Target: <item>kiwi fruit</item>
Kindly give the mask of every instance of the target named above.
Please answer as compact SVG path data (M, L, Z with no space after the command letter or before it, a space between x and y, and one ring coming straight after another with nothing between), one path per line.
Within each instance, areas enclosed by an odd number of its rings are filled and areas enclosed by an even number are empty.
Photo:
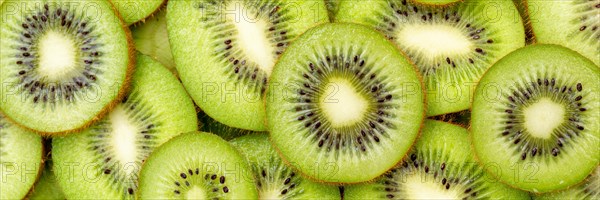
M80 130L98 120L113 107L124 95L129 82L129 78L135 64L133 48L129 31L115 13L111 4L107 1L75 2L63 0L7 1L0 8L0 14L3 22L0 26L0 44L3 49L0 53L0 80L3 84L0 94L0 108L10 120L24 127L46 135L55 135ZM104 13L98 16L98 12Z
M28 195L27 199L34 200L65 200L66 198L59 185L56 176L52 170L52 162L48 160L45 162L45 166L39 179L35 184L31 190L29 195Z
M200 1L172 1L167 4L167 26L169 38L177 70L184 85L198 106L207 114L214 119L231 127L257 131L266 131L265 122L264 92L267 88L268 80L277 59L295 38L309 28L317 24L328 22L324 1L245 0L241 1L226 0L226 1L204 0Z
M528 13L535 38L538 43L553 44L561 45L574 50L593 61L596 65L600 66L600 29L600 21L598 17L600 14L600 3L596 0L566 0L558 1L536 0L527 0Z
M269 130L273 144L288 163L309 178L330 183L352 183L368 181L382 174L400 161L415 141L425 114L424 107L424 95L421 89L421 81L415 67L397 48L378 32L362 25L343 23L321 25L310 29L291 44L275 66L266 98L266 104Z
M588 176L585 181L571 188L564 190L556 192L551 193L547 193L534 197L535 200L549 200L572 199L589 199L591 200L596 199L600 199L600 166L597 166L593 173Z
M345 187L344 193L347 200L358 199L529 199L528 193L520 190L514 189L495 180L485 172L484 167L477 164L471 150L466 129L443 122L427 120L424 125L421 136L407 157L400 164L372 183L354 185Z
M200 131L205 132L212 133L219 136L228 141L241 136L252 134L269 134L266 132L260 132L248 130L241 129L230 127L215 120L206 115L203 111L198 112L199 128Z
M248 162L251 169L252 174L255 178L259 199L333 199L340 200L340 195L338 187L329 185L325 185L308 180L302 177L284 163L271 145L267 134L252 134L243 136L230 141L231 144L238 149Z
M168 39L166 23L166 9L162 9L142 23L138 23L130 27L136 50L156 60L166 67L175 74L177 75L170 46Z
M110 0L115 7L126 24L130 25L143 20L150 16L162 6L167 0L142 0L144 1L136 0Z
M464 0L411 0L413 1L417 4L432 6L446 6L451 4L454 3L459 2Z
M342 1L335 19L340 22L354 22L364 24L376 29L381 32L390 40L397 44L417 66L424 79L425 87L427 94L427 116L441 115L469 109L474 89L483 73L494 63L505 55L514 50L525 45L525 37L522 21L510 15L510 11L516 11L515 5L509 0L500 0L490 4L488 1L468 0L446 6L431 6L413 3L407 0L374 0L370 1Z
M192 101L174 75L159 63L144 55L138 53L136 70L133 76L132 89L125 99L105 118L93 126L79 133L63 137L54 137L53 146L54 171L58 173L58 181L68 199L94 199L101 196L108 199L132 199L136 197L138 175L141 165L153 150L173 137L183 133L197 130L197 119Z
M24 198L37 179L43 167L42 160L42 150L43 152L42 138L38 135L22 128L12 123L0 112L0 168L1 172L0 181L0 199L20 199Z
M211 133L199 132L184 133L170 140L155 151L144 164L140 176L140 199L147 199L257 199L257 189L254 183L254 178L249 174L250 168L247 163L237 150L223 139Z
M482 164L488 166L488 170L501 181L517 188L537 193L563 189L580 182L595 169L600 161L600 86L600 70L593 62L574 51L557 45L531 45L515 51L500 60L486 72L476 89L472 110L471 127L471 138L475 153Z

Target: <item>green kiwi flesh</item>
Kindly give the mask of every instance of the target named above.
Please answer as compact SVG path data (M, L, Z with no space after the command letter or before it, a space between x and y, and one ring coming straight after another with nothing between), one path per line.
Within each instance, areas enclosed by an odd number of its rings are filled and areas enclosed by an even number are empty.
M79 130L96 121L114 105L122 96L129 81L129 77L135 63L133 48L130 44L130 34L119 19L108 1L76 2L61 0L45 0L43 1L6 1L0 8L3 22L0 26L0 45L4 48L0 52L0 81L4 85L0 91L1 96L0 107L8 118L20 125L37 132L54 135ZM95 12L88 12L91 6L104 14L100 15Z
M328 22L324 1L298 1L266 0L224 1L204 0L202 1L170 1L167 6L167 26L169 38L177 70L184 85L198 106L207 114L214 119L229 126L248 130L265 131L265 112L263 96L267 86L268 79L276 60L292 40L309 28L317 24ZM317 16L313 13L323 13Z
M32 132L23 129L12 123L0 112L0 167L1 171L0 182L0 199L21 199L25 197L30 189L34 184L38 177L42 168L42 150L43 152L42 138L38 135Z
M203 112L199 111L198 113L199 127L200 125L199 131L205 132L212 133L219 136L228 141L241 136L252 134L269 134L266 132L260 132L248 130L241 129L230 127L215 120L211 118Z
M491 3L487 1L467 0L446 6L433 6L414 4L407 0L372 0L368 1L342 1L340 7L335 18L337 22L352 22L364 24L376 29L396 44L414 61L423 77L427 94L427 116L441 115L469 109L473 91L479 79L488 68L499 59L510 52L525 45L525 37L523 25L521 20L508 13L517 11L512 1L504 0Z
M160 64L149 57L138 53L138 64L132 80L132 89L125 99L103 119L91 127L79 133L63 137L57 137L53 139L53 149L54 171L58 173L58 181L64 192L66 197L70 199L93 199L99 197L110 199L134 199L137 195L137 179L141 165L153 150L173 137L183 133L197 130L197 120L193 103L183 87L173 74Z
M140 176L140 199L257 199L257 189L254 184L254 178L249 174L250 168L244 159L236 149L220 137L210 133L200 132L193 132L183 134L174 138L157 149L148 159L142 169Z
M600 66L600 29L600 2L591 0L569 0L557 1L535 0L528 0L527 3L533 33L538 43L553 44L561 45L574 50L585 56L592 61L598 66Z
M42 172L41 176L34 186L31 190L29 196L28 194L27 199L34 200L62 200L66 199L63 192L58 183L56 176L52 170L52 166L51 161L46 161L44 169Z
M532 45L513 52L500 60L484 75L476 89L472 110L471 127L471 135L474 151L481 163L490 166L489 171L500 180L514 187L537 193L562 189L581 182L600 163L600 78L600 70L593 62L576 52L558 45Z
M568 189L556 192L546 193L534 197L535 200L550 200L573 199L600 199L600 166L597 166L593 173L589 175L585 181L575 186Z
M231 140L230 143L239 150L242 155L246 158L250 166L252 174L255 178L259 199L340 199L340 194L337 186L325 185L308 180L298 174L284 163L271 145L267 134L251 134Z
M471 150L466 129L448 123L430 120L426 120L421 136L409 154L400 164L372 183L346 186L344 191L345 199L351 200L356 199L530 199L526 192L511 188L495 180L485 172L484 167L477 164Z
M137 0L110 0L115 7L126 24L129 25L133 24L139 21L142 21L154 13L164 4L166 0L141 0L143 1Z
M316 180L334 183L351 183L367 181L380 175L395 165L406 153L417 137L424 114L424 95L421 90L421 81L415 68L405 56L391 43L379 33L365 26L355 24L333 23L318 26L309 30L297 39L280 58L274 69L266 98L268 124L272 142L285 160L306 176Z
M143 54L147 55L158 61L174 73L176 74L175 64L172 55L167 33L166 20L166 8L153 15L143 22L130 27L136 50L137 50Z
M463 0L411 0L418 4L420 4L432 6L441 6L450 5L450 4L462 1Z

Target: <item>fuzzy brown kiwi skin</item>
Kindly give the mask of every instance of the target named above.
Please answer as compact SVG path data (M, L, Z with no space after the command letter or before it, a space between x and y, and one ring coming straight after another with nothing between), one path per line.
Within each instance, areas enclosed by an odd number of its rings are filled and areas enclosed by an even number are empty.
M318 179L309 175L304 173L292 165L283 155L280 150L274 143L271 137L269 137L269 141L271 145L275 150L285 165L301 175L304 178L310 181L318 183L325 185L334 186L343 186L354 185L364 183L369 183L373 182L378 179L378 177L368 181L358 182L346 182L342 183L338 182L325 182ZM386 39L386 41L390 42L399 53L406 58L406 60L410 63L411 67L415 72L419 80L420 87L422 94L423 98L422 100L424 105L422 109L423 109L423 113L427 113L427 100L425 87L423 77L419 71L415 63L409 58L405 52L401 51L399 47L385 36L384 34L377 31L377 35L378 34ZM415 139L408 149L412 149L421 136L422 131L424 127L424 123L427 118L425 114L419 122L420 126L419 130ZM408 151L397 163L385 171L388 171L400 165L403 160L408 157ZM267 100L266 95L266 91L263 95L263 101L266 107ZM268 126L268 117L264 119L266 128ZM351 22L345 22L343 23L353 24L362 25L357 23ZM280 60L279 58L274 66L278 66ZM285 51L280 57L289 52ZM267 83L267 91L270 89ZM296 40L294 39L292 43Z
M135 69L136 61L136 52L134 44L133 38L129 29L116 9L115 5L110 1L107 2L111 5L112 10L115 14L121 24L121 27L125 33L127 42L128 50L128 55L129 63L127 67L125 80L124 81L119 89L119 92L113 101L112 101L107 105L94 117L90 120L84 125L78 128L70 130L59 132L48 132L37 130L35 130L20 124L15 121L9 116L5 113L5 119L23 129L36 133L41 136L45 137L64 136L71 134L80 132L88 128L94 124L102 119L118 105L125 97L129 93L131 80Z

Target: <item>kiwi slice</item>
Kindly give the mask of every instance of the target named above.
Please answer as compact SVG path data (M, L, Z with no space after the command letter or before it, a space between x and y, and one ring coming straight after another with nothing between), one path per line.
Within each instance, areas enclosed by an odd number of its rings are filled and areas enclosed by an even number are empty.
M129 83L129 77L135 63L133 48L131 44L129 31L117 17L109 1L77 2L61 0L34 1L6 1L0 8L0 12L3 22L0 26L0 45L2 49L0 53L0 79L2 83L0 107L8 118L20 125L44 134L56 134L75 131L83 128L98 120L124 96L125 90Z
M558 45L533 45L518 50L508 55L499 61L484 75L476 89L472 110L471 127L471 137L475 152L480 162L488 166L489 172L505 183L524 190L535 192L547 192L565 188L580 182L600 163L600 89L600 69L591 61L576 52Z
M130 28L136 49L143 54L147 55L158 61L170 70L177 75L170 46L168 39L166 23L166 9L162 9L156 14L144 21L144 23L139 23L130 27Z
M537 196L533 199L540 200L550 200L573 199L600 199L600 166L598 166L591 175L590 174L584 182L579 184L578 185L563 191L547 193Z
M199 126L200 126L199 130L203 132L207 132L212 133L219 136L228 141L241 136L252 134L269 134L266 132L259 132L248 130L241 129L230 127L215 120L211 118L203 112L199 111L198 114Z
M111 199L132 199L136 196L138 173L143 162L154 149L178 134L197 130L197 119L192 101L174 75L156 61L139 53L137 68L133 78L132 90L128 95L109 115L93 126L80 133L53 139L53 150L54 168L57 173L58 181L64 192L66 197L70 199L94 199L100 197Z
M245 0L241 1L226 0L226 1L204 0L200 1L170 1L167 6L167 27L170 42L177 69L184 85L198 106L208 115L218 121L229 126L248 130L265 131L265 112L263 94L266 89L269 77L277 59L284 51L292 40L309 28L317 24L328 22L324 1Z
M379 33L365 26L354 24L337 23L318 26L309 30L290 45L275 67L271 79L272 84L267 93L266 102L269 130L274 144L284 159L301 172L310 178L326 182L349 183L368 181L380 175L395 165L406 153L417 137L424 115L424 95L421 89L421 81L415 68L405 56L391 43Z
M238 149L247 160L250 166L252 173L256 180L256 186L258 190L259 199L340 199L340 194L337 186L327 185L320 184L303 178L293 170L284 164L275 150L269 142L269 138L267 134L252 134L237 138L231 141L231 144Z
M426 120L421 136L407 157L400 164L372 183L348 186L344 189L345 199L356 199L530 199L526 192L511 188L495 180L485 172L483 166L478 165L472 153L469 142L467 130L463 128L440 121Z
M537 41L541 43L561 45L576 51L593 61L596 65L600 65L600 28L600 3L596 0L566 0L558 1L536 0L528 0L527 4L533 32Z
M451 4L454 3L459 2L464 0L411 0L418 4L433 6L446 6Z
M34 200L62 200L66 199L63 192L59 185L56 177L52 169L52 161L46 161L45 166L40 178L31 190L29 195L27 199Z
M221 138L211 133L199 132L192 132L183 134L174 138L157 149L148 159L142 169L140 177L140 199L173 199L177 198L196 199L257 199L257 189L254 184L254 178L248 174L250 170L248 164L235 148Z
M369 1L342 1L335 20L342 22L355 22L365 24L380 31L390 40L394 42L415 62L419 70L424 77L425 88L427 92L427 117L461 111L470 108L473 91L483 73L494 63L508 53L525 45L525 36L522 21L508 13L517 11L512 1L504 0L493 2L474 0L467 0L447 6L430 6L412 3L406 0L373 0Z
M11 122L0 112L0 168L1 172L0 181L0 199L20 199L24 198L37 179L42 168L42 152L43 150L42 139L39 135L21 128Z
M167 0L142 0L144 1L136 0L110 0L120 14L126 24L130 25L136 22L141 21L150 16L162 6Z

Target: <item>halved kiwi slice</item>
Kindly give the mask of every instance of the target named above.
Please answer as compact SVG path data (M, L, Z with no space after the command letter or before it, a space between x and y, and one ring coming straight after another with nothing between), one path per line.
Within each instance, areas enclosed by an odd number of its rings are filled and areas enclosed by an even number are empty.
M274 69L266 99L268 123L273 143L287 162L310 178L326 182L349 183L368 181L380 175L395 165L406 153L417 137L424 115L424 96L421 89L421 81L414 66L398 49L378 32L362 25L340 23L321 25L309 30L295 41L282 56Z
M591 200L596 199L600 199L600 166L597 166L593 173L589 175L585 181L571 188L564 190L556 192L546 193L534 197L535 200L552 200L575 199L589 199Z
M378 30L397 45L414 61L424 78L425 88L427 92L427 115L432 116L457 112L470 108L473 93L479 79L488 68L499 59L510 52L524 46L525 42L524 28L521 19L514 17L515 7L512 1L506 0L490 2L477 0L467 0L447 6L430 6L412 3L407 0L373 0L369 1L342 1L335 20L342 22L354 22L365 24Z
M21 199L25 197L30 189L34 184L43 167L42 160L42 150L43 152L42 138L38 135L32 132L23 129L12 123L0 112L0 168L1 172L0 181L0 199Z
M136 22L141 21L150 16L162 6L167 0L142 0L144 1L136 0L110 0L115 7L126 24L130 25Z
M0 44L3 48L0 52L0 80L3 84L0 94L2 98L0 106L8 118L22 126L40 133L53 134L77 131L98 120L124 96L125 89L129 84L129 77L135 63L133 48L129 31L119 19L109 1L76 2L64 0L35 1L6 1L0 8L3 22L0 26Z
M211 133L199 132L192 132L183 134L174 138L153 152L144 165L140 177L140 199L257 199L257 190L254 184L254 178L249 174L250 168L244 159L235 148L221 138Z
M557 45L533 45L518 50L508 55L499 61L484 75L476 89L471 118L471 136L475 152L480 162L489 167L489 172L505 183L524 190L535 192L547 192L565 188L580 182L595 169L600 161L600 87L600 69L593 62L574 51Z
M533 32L537 42L541 43L561 45L574 50L592 60L596 65L600 65L600 28L600 3L596 0L566 0L558 1L536 0L528 0L527 4Z
M168 39L166 23L166 9L163 9L156 14L144 21L144 23L139 23L130 27L136 50L155 59L177 75L170 46Z
M269 138L267 134L252 134L237 138L231 141L231 144L239 150L249 163L252 173L256 180L256 186L258 190L259 199L340 199L340 193L337 186L325 185L303 178L293 170L284 164L275 150L269 142Z
M167 7L167 23L168 33L177 70L184 85L198 106L211 117L220 122L232 127L250 130L261 131L266 130L265 121L264 95L269 77L277 59L295 38L309 28L317 24L328 22L324 1L245 0L241 1L228 0L224 1L203 0L201 1L170 1Z
M484 168L476 163L470 147L467 130L444 122L426 120L421 136L407 157L400 164L372 183L344 187L345 199L477 199L530 199L526 192L511 188L493 179L485 172Z
M79 133L63 137L57 137L53 139L53 150L54 168L66 197L70 199L92 199L100 197L111 199L132 199L136 196L138 173L144 161L154 149L178 134L197 130L197 120L192 100L173 74L157 62L146 56L138 54L138 64L133 79L132 90L128 95L109 115L93 126Z

